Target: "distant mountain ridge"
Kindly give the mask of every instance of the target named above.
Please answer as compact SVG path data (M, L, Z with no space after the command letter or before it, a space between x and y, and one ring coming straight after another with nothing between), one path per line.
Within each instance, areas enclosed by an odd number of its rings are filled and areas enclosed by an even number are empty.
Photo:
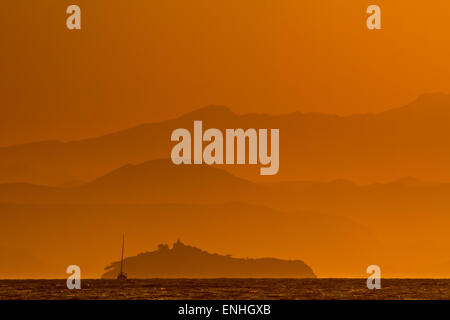
M430 197L444 201L450 193L450 184L425 182L410 177L383 184L359 185L347 180L339 179L328 182L302 181L291 181L267 183L255 182L240 178L224 170L206 165L175 165L168 159L157 159L134 165L126 165L90 182L70 187L52 187L21 183L12 183L0 184L0 203L42 204L114 204L191 203L221 203L233 201L252 202L290 210L297 208L301 202L302 207L313 205L312 210L321 204L320 198L329 198L340 203L352 203L351 198L365 199L370 202L377 198L389 197L392 205L412 195L414 200L423 197Z
M264 183L250 181L234 176L226 171L206 165L175 165L168 159L160 159L146 162L139 165L127 165L93 181L80 186L60 188L21 184L0 184L0 203L22 205L111 205L182 204L221 204L235 202L263 205L279 210L288 211L302 211L328 213L346 217L364 225L370 225L382 231L386 237L393 236L408 225L409 231L403 236L412 238L426 226L434 228L434 237L440 237L440 241L446 241L446 226L450 221L447 214L450 210L450 184L426 182L410 178L403 179L383 184L359 185L343 179L327 182L317 182L299 181Z
M148 123L126 130L95 138L68 142L46 141L0 148L0 182L20 182L51 185L59 185L74 181L89 181L125 165L141 163L150 160L169 157L173 144L170 140L171 131L178 128L192 128L193 120L203 120L204 128L280 128L280 172L270 180L328 180L344 178L363 183L394 180L408 175L427 180L450 181L450 95L438 94L429 94L420 97L409 105L376 114L363 114L344 117L317 113L295 113L276 116L263 114L237 115L225 107L208 107L191 112L176 119L155 123ZM247 179L268 181L268 177L260 178L257 166L224 166L225 169Z
M198 248L186 245L178 240L171 249L166 245L159 245L158 250L151 252L143 253L136 256L127 258L124 262L129 278L316 278L316 276L310 267L300 260L282 260L273 258L243 259L209 253ZM106 273L101 277L107 279L116 277L120 266L120 262L116 262L105 268Z
M429 190L446 192L450 189L450 183L429 182L410 177L406 177L386 183L378 183L362 185L343 179L338 179L327 182L313 181L254 182L236 176L223 169L207 165L174 165L170 159L157 159L134 165L128 164L89 182L73 186L53 187L24 183L6 183L0 184L0 202L7 203L108 203L115 204L124 203L185 202L182 200L192 200L196 202L203 195L206 199L201 200L224 201L238 201L253 198L259 203L271 200L289 198L295 194L299 195L304 192L322 194L329 191L342 193L353 192L393 192L403 190L419 190L424 194Z

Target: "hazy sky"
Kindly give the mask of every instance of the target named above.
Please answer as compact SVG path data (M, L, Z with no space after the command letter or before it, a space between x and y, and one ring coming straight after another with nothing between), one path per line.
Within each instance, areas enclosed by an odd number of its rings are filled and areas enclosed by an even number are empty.
M237 113L258 112L277 114L296 110L344 114L379 111L406 104L422 93L439 91L450 93L450 44L448 40L450 4L449 0L321 0L174 0L170 1L142 0L117 1L103 0L42 0L38 1L3 0L0 5L0 95L1 99L0 146L42 139L76 139L102 134L142 123L167 119L206 105L226 105ZM79 4L82 10L82 31L68 31L65 25L66 9L69 4ZM371 4L378 4L382 10L382 31L366 30L366 8Z

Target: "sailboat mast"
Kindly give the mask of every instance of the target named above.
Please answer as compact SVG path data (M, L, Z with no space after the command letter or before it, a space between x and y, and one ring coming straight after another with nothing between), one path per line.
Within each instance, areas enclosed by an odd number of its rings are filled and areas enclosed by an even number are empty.
M124 248L124 233L123 236L122 248L121 263L120 274L122 274L123 270L123 264Z

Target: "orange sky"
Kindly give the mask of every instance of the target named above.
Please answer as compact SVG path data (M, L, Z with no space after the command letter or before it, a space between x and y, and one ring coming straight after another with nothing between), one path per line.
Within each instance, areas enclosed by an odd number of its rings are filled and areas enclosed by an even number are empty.
M226 105L238 113L263 112L276 114L295 110L328 112L342 114L379 111L406 104L421 94L434 91L450 92L450 44L448 39L450 4L449 0L350 0L346 1L332 0L188 0L159 1L151 0L113 1L107 0L43 0L39 1L3 0L0 5L0 29L2 45L0 52L0 90L2 114L0 118L0 146L42 139L74 139L93 136L147 122L170 118L191 110L213 104ZM83 21L82 31L68 31L65 26L65 7L74 3L81 5ZM366 9L369 4L378 4L382 7L383 31L370 31L365 28Z

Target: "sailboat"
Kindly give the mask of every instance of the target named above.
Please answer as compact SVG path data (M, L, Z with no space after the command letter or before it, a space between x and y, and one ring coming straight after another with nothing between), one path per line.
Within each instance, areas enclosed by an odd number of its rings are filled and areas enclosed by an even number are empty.
M123 273L123 265L124 247L124 234L123 236L122 248L121 263L120 268L120 272L117 277L118 280L122 281L126 281L127 279L127 275L124 271Z

